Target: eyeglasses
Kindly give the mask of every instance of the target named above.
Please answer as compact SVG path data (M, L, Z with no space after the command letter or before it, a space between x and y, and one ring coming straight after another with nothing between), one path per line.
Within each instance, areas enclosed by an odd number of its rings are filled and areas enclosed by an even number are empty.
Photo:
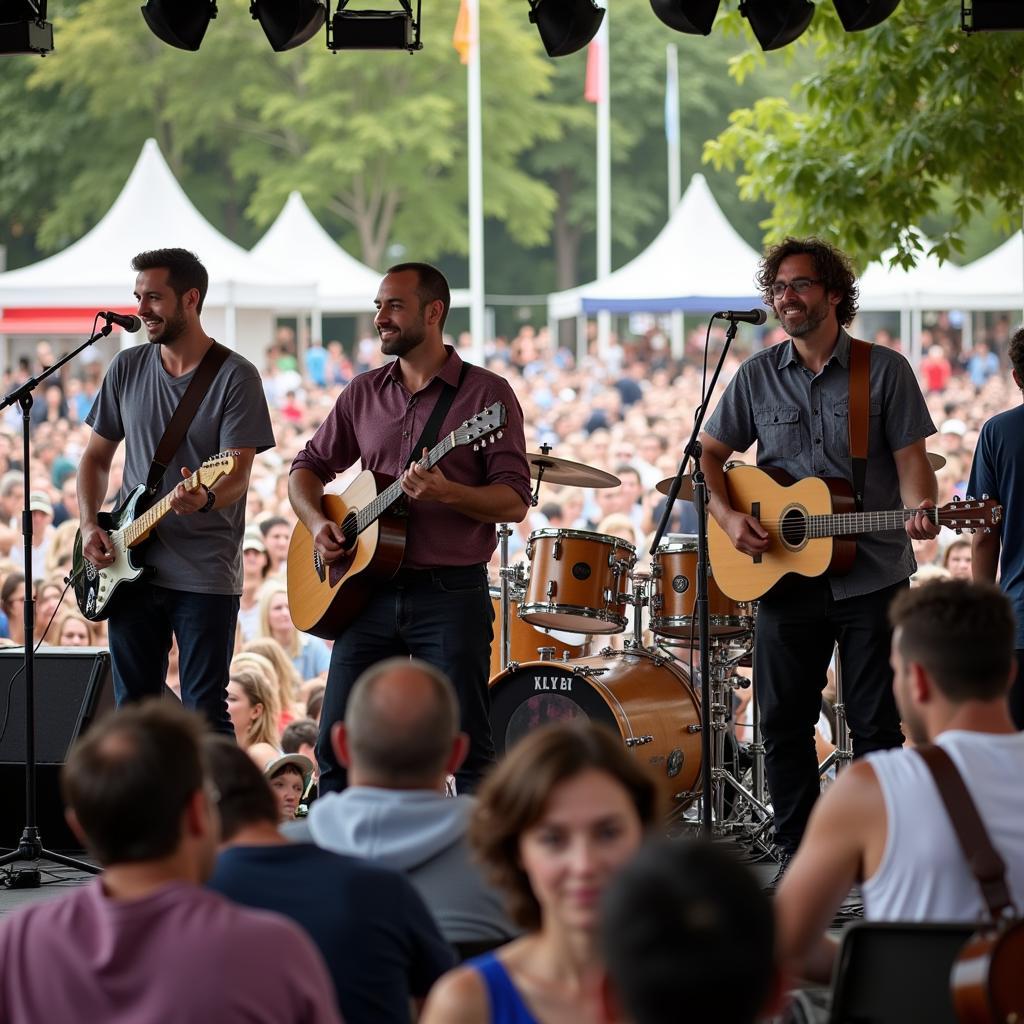
M821 283L820 279L813 279L802 277L788 282L780 281L774 282L771 287L771 293L774 298L781 298L788 288L798 294L802 294L809 290L813 285Z

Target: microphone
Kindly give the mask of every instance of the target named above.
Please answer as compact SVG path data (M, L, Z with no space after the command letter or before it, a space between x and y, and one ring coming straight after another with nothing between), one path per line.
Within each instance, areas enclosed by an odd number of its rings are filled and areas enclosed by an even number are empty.
M764 308L756 308L746 311L722 311L714 313L713 318L727 319L738 322L748 323L754 325L760 325L765 323L767 319L767 314Z
M121 314L108 311L101 311L97 315L109 323L115 324L130 333L135 333L142 329L142 321L138 316Z

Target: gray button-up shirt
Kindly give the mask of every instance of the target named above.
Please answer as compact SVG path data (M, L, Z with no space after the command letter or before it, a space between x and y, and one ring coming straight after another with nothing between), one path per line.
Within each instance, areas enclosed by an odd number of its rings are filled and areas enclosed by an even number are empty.
M781 469L797 480L809 476L842 478L853 483L848 434L849 366L850 337L842 328L833 354L817 376L801 363L791 339L755 354L742 364L704 428L707 433L735 451L744 452L757 440L757 465ZM904 356L880 346L872 346L870 368L870 425L864 508L865 512L903 507L893 452L937 432L913 372ZM907 578L917 568L908 536L903 530L857 536L857 557L849 574L830 578L833 597L840 599L871 593Z

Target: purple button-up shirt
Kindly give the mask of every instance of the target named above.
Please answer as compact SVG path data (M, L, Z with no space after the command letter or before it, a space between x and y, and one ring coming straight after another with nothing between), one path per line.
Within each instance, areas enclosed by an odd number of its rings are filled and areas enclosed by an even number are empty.
M291 470L309 469L325 484L359 460L363 468L400 477L445 384L457 385L463 362L455 350L447 346L450 355L440 370L421 390L411 395L401 379L399 361L356 376L341 394L327 418L292 463ZM438 469L451 481L470 486L506 484L527 503L531 496L529 468L526 460L522 410L508 382L494 373L470 364L438 433L438 440L496 401L504 404L507 417L502 437L475 452L472 445L457 446L438 463ZM417 569L486 563L496 547L495 525L477 521L441 502L410 500L404 567Z

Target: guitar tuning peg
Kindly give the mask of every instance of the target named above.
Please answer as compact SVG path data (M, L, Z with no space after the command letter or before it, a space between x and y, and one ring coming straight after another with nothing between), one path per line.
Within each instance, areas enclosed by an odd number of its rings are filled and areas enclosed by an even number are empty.
M478 443L474 443L473 446L473 451L476 452L480 450L480 444Z
M982 500L988 500L990 496L989 495L988 493L983 493L982 498Z
M953 498L952 499L952 503L957 504L958 504L961 500L959 496L954 494Z
M503 430L499 430L496 435L496 438L500 438L499 439L503 437Z
M955 533L958 535L962 535L963 531L963 529L959 527L955 529Z

